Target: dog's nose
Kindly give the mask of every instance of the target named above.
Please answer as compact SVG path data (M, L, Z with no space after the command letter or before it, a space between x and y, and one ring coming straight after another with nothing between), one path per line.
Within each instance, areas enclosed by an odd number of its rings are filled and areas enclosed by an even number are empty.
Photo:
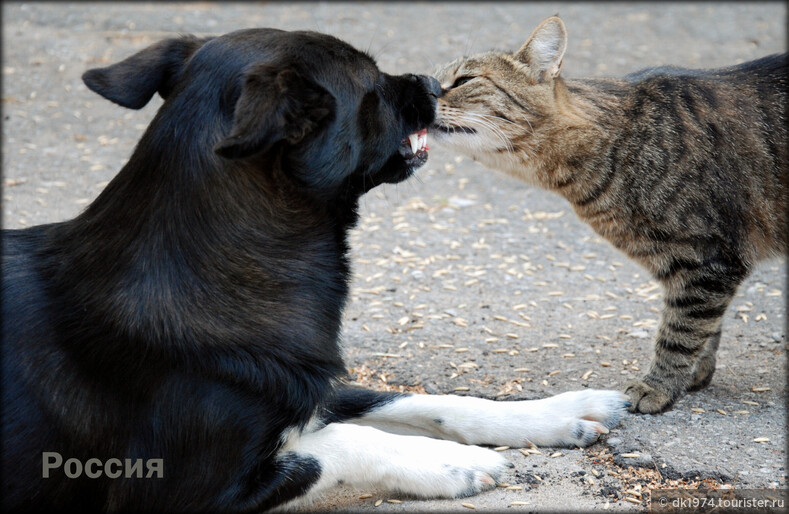
M429 92L436 97L440 97L442 92L440 84L436 78L430 76L418 75L419 80L426 89Z

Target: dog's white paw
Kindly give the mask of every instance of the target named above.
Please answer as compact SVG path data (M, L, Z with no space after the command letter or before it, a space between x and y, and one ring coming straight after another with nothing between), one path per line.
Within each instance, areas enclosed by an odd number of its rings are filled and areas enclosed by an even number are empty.
M476 446L419 437L414 437L420 441L406 452L401 453L402 462L395 461L390 476L386 481L395 489L403 493L424 498L459 498L473 495L485 490L495 488L497 480L505 469L513 466L500 453Z
M548 441L543 441L543 445L558 446L572 446L585 447L595 442L601 434L608 433L609 429L617 425L624 415L629 404L627 396L618 391L588 389L567 392L541 400L543 413L546 423L553 426L554 432Z

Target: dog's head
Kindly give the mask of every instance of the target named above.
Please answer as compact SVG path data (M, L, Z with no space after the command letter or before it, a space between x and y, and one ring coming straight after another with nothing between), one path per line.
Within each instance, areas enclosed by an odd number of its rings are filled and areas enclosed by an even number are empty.
M248 29L212 38L183 37L161 41L110 67L88 70L82 77L88 87L108 99L128 108L141 109L157 91L165 100L161 110L170 112L166 122L173 124L173 135L195 129L195 136L225 160L274 163L315 194L331 197L335 194L362 193L380 183L402 181L427 160L425 130L433 120L440 88L435 79L414 75L391 76L380 71L371 57L332 36L311 32L289 32L272 29Z

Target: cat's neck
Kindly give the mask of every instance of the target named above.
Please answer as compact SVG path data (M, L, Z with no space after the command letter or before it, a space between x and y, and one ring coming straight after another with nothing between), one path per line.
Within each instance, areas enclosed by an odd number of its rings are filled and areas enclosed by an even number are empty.
M622 127L625 123L623 107L629 87L627 82L609 79L570 79L557 81L554 90L557 108L550 121L543 129L547 133L545 140L549 142L536 149L536 160L535 178L540 186L558 193L573 203L582 199L590 183L594 183L606 156L612 151Z

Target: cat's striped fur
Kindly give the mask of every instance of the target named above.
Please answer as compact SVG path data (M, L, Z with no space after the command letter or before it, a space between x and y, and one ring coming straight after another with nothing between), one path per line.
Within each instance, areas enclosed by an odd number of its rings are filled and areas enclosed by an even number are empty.
M567 40L563 22L555 16L543 22L518 52L481 54L456 60L437 74L443 90L431 136L484 164L563 195L573 206L577 214L616 247L648 269L663 286L665 299L652 362L645 377L626 386L635 412L654 413L667 409L686 391L708 386L715 369L715 355L721 338L721 319L738 287L757 262L787 251L789 180L789 157L787 153L787 55L774 55L721 70L688 70L670 67L648 69L619 79L562 79L559 74Z

